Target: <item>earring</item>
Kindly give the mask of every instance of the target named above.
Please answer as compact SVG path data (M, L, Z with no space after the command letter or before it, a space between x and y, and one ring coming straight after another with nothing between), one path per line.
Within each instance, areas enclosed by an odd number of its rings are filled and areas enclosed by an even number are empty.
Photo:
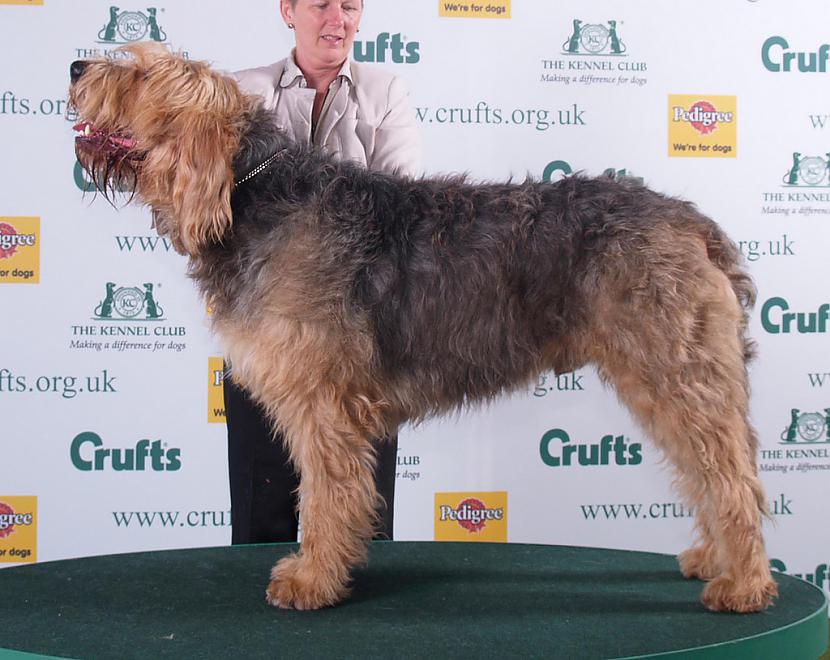
M287 26L288 28L293 30L295 26L294 25L293 23L288 23Z

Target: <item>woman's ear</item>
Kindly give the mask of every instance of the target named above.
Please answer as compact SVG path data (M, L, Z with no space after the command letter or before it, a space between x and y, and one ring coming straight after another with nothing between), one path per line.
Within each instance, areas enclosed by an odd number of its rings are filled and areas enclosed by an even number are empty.
M293 8L291 4L290 0L280 0L280 13L285 23L290 26L293 25L294 21Z

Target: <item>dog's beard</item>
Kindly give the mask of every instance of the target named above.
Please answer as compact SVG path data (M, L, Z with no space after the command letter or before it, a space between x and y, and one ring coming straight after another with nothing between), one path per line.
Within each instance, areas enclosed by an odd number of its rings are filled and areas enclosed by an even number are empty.
M125 204L129 204L135 195L138 182L138 172L131 161L122 157L111 154L91 154L81 149L76 147L75 154L79 162L97 191L109 202L115 206L114 202L118 194L126 195Z
M128 202L134 197L138 177L137 169L145 155L136 149L138 143L132 138L120 133L97 130L89 122L82 122L75 125L75 130L79 132L75 139L76 156L95 187L111 203L116 193L124 193L129 195Z
M94 155L94 157L76 150L76 155L82 167L97 191L113 205L117 194L123 194L127 196L125 204L130 203L135 195L138 178L138 173L132 164L123 158L119 159L111 156Z

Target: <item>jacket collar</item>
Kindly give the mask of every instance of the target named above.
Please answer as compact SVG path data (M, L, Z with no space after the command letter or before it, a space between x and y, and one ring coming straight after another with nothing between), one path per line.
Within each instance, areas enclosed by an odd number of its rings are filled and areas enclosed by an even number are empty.
M295 58L295 49L292 49L290 56L287 59L279 84L280 88L285 88L300 84L304 85L305 81L305 77L303 73L296 63ZM337 77L347 79L350 84L354 84L351 68L351 63L348 57L342 65Z

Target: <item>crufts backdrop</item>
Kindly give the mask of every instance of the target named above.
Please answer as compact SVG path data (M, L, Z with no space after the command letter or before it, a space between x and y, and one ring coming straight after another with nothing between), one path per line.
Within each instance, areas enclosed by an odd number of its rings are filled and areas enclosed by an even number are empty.
M762 439L759 460L775 523L768 526L768 546L775 567L828 587L830 460L829 249L830 233L830 5L818 0L703 0L697 3L511 0L368 0L353 58L395 71L410 87L412 110L423 135L427 173L468 172L472 180L557 179L573 171L637 176L659 191L693 200L737 240L760 290L750 328L761 349L752 370L753 418ZM287 54L293 39L277 14L277 0L244 2L164 0L112 6L104 0L0 0L0 565L96 554L229 543L229 523L220 354L207 329L205 308L185 274L185 261L154 235L144 208L114 208L95 194L73 156L72 118L66 116L68 65L73 59L94 56L119 57L118 45L153 39L228 71L276 61ZM489 408L401 431L396 508L397 539L453 539L586 545L678 552L691 542L690 512L677 501L659 455L590 368L557 376L550 374Z

